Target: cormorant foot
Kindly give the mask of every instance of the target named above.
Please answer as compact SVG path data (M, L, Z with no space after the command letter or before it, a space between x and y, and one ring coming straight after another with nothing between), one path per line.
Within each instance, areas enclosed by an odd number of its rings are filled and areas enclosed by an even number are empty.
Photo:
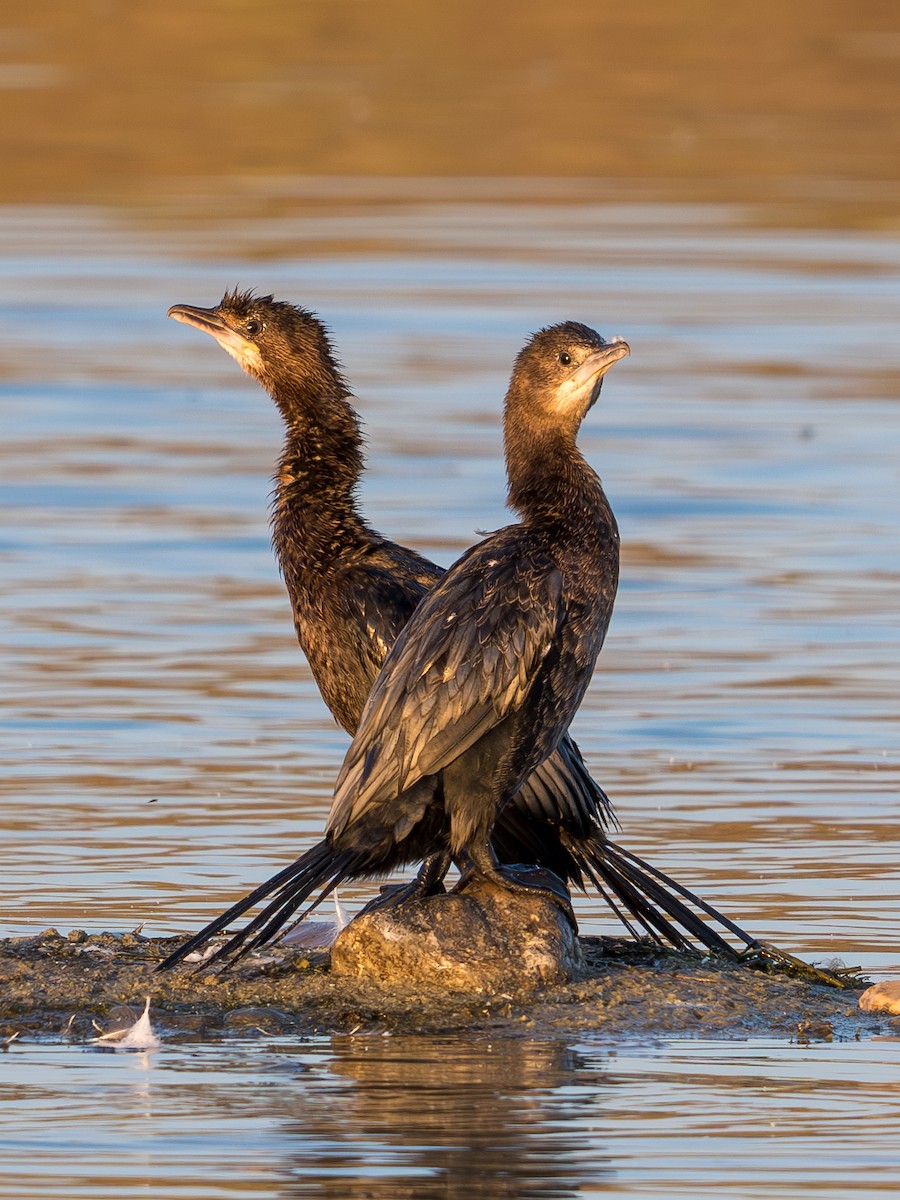
M473 866L459 881L453 891L464 891L465 887L479 878L486 878L502 887L524 894L539 893L560 907L577 933L577 924L569 891L562 879L549 869L521 864L504 864L485 871L482 863L477 868Z
M470 868L465 874L461 875L455 884L450 890L451 894L459 894L465 891L466 887L477 877L476 873Z
M454 886L449 890L453 894L458 894L464 891L467 886L479 873L472 858L468 852L464 850L458 852L452 856L452 861L460 874ZM495 860L495 856L489 856L488 861L491 866Z
M378 909L389 909L414 900L418 900L445 892L444 878L449 867L449 856L440 853L431 856L424 861L414 879L404 884L388 884L381 887L380 894L363 907L359 915Z

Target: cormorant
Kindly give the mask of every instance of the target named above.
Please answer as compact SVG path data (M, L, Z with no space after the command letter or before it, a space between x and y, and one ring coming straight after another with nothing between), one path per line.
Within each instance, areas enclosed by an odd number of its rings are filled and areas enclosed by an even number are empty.
M595 401L605 372L630 350L623 340L608 344L587 326L567 321L536 333L517 357L505 402L504 437L510 505L522 521L493 533L463 555L426 596L399 635L373 685L337 781L327 829L331 839L374 840L384 828L392 842L402 841L414 825L428 822L435 789L420 787L439 776L451 856L481 877L514 889L546 886L526 868L500 864L491 844L494 823L528 778L560 744L586 690L611 617L618 581L619 531L599 480L575 447L582 418Z
M326 702L349 733L355 731L365 699L385 654L429 588L441 577L441 570L414 552L387 541L369 527L358 512L355 493L362 466L361 436L349 393L323 326L312 314L281 301L234 292L212 310L177 304L168 314L209 333L272 394L285 422L286 437L276 476L272 537L290 597L297 633ZM500 814L492 844L504 864L535 863L582 887L587 876L634 934L616 899L650 935L680 947L690 945L676 921L714 952L734 954L728 944L677 897L688 899L749 945L753 941L736 926L675 882L607 840L603 826L614 819L607 798L588 775L575 745L564 737L559 750L545 759ZM308 878L334 857L334 881L355 874L383 874L402 862L429 859L423 878L399 895L428 890L444 874L450 830L430 775L414 794L427 815L402 836L403 854L370 846L367 854L337 864L335 851L317 847L298 863L282 872L201 932L168 960L170 965L283 884ZM515 421L509 449L518 460L530 458L528 447L516 446ZM515 654L526 639L526 626L510 632ZM518 487L526 504L540 473ZM615 570L605 583L609 606L615 591ZM331 824L345 819L338 805ZM524 380L528 363L516 375ZM523 425L534 428L534 414Z

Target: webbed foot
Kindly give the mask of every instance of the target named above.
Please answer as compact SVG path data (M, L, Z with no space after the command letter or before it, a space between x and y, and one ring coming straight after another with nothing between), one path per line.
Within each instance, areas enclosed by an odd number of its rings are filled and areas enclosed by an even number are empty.
M450 864L449 854L439 853L430 856L424 861L417 874L412 880L404 884L390 884L382 886L380 894L363 907L359 915L378 909L389 909L413 900L417 900L445 892L444 880Z
M538 893L555 903L563 912L577 933L577 924L568 888L562 879L549 869L523 864L498 864L490 846L469 848L469 865L454 890L461 891L479 877L488 879L500 886L522 894Z

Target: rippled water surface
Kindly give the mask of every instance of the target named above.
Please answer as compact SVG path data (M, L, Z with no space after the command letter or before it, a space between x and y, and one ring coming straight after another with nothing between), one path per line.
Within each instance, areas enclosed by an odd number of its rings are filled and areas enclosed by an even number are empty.
M0 737L0 899L4 937L52 926L168 933L193 929L319 834L347 739L325 711L298 648L268 543L267 494L281 429L271 402L207 337L163 318L171 302L215 303L227 285L252 285L314 307L331 327L365 421L370 456L363 501L376 526L444 562L506 519L498 417L512 358L531 329L570 316L627 337L634 353L611 373L581 437L620 518L623 575L612 629L574 730L591 767L619 806L622 842L690 885L753 932L811 958L843 957L884 977L900 973L898 706L900 539L900 241L885 235L763 229L750 210L709 206L444 203L365 204L205 229L150 229L102 211L9 209L0 214ZM895 1041L811 1047L680 1042L629 1048L352 1039L291 1044L167 1045L147 1057L15 1044L0 1062L5 1195L338 1196L835 1196L897 1190L900 1171L887 1117L898 1078ZM585 931L618 931L593 898L577 903ZM345 897L352 906L372 893L362 884Z
M31 1045L17 1053L15 1078L0 1090L0 1196L9 1197L148 1195L196 1200L254 1197L339 1197L343 1200L440 1200L469 1197L559 1200L606 1196L793 1197L811 1194L830 1200L895 1194L900 1160L896 1144L895 1097L900 1058L897 1040L796 1047L761 1039L747 1044L675 1040L656 1047L611 1047L553 1042L364 1037L170 1046L151 1054L105 1054L55 1045Z

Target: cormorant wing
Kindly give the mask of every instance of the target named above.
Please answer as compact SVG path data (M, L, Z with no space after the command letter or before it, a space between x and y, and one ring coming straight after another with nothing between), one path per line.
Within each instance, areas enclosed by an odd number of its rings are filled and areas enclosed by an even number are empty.
M380 541L366 548L365 552L343 567L338 576L335 592L339 599L345 627L357 629L361 635L360 652L370 665L373 682L392 646L425 596L444 573L443 569L411 551L387 541Z
M398 638L374 684L339 775L327 827L335 835L371 805L393 799L423 777L437 773L525 702L538 666L556 642L565 613L560 572L549 554L529 541L521 526L510 526L472 549L458 561L422 602Z
M337 590L345 626L359 631L359 651L369 663L373 682L394 643L427 592L425 588L415 581L399 581L384 568L366 564L341 571Z

